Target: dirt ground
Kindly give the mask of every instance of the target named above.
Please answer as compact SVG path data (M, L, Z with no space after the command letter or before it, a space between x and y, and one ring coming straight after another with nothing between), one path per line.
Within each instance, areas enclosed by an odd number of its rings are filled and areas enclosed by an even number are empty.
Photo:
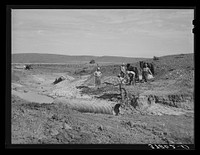
M157 69L155 79L146 83L138 83L134 86L124 86L126 93L125 99L122 101L118 86L113 86L119 82L116 76L120 65L101 66L103 74L101 88L98 89L94 87L94 78L92 74L95 69L95 65L83 64L85 65L66 65L62 66L56 65L33 65L33 69L29 70L17 69L12 68L12 118L11 122L12 134L12 143L15 144L194 144L194 100L193 96L194 84L194 72L193 63L184 65L180 62L173 66L169 66L163 65L163 60L159 62L154 62ZM107 113L103 110L102 105L106 110L112 106L113 110L116 104L123 104L119 109L119 114L113 113ZM56 84L52 83L62 75L66 79ZM173 58L176 59L189 59L186 55L184 58ZM163 58L168 64L169 58ZM66 102L58 101L63 98Z

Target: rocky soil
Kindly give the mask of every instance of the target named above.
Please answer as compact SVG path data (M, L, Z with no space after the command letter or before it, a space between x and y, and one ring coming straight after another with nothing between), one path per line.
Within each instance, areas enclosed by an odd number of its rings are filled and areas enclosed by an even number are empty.
M154 80L144 83L138 83L134 86L123 86L124 90L124 99L122 100L118 85L119 82L116 76L119 71L119 65L102 65L101 68L103 73L102 82L102 86L98 89L94 87L94 78L92 74L95 69L95 65L83 64L54 65L34 64L32 70L12 69L12 101L11 105L12 111L12 143L15 144L159 144L194 144L194 72L193 55L178 55L174 56L162 57L157 61L147 60L155 64L156 74ZM52 83L60 76L64 76L66 79L56 84ZM37 100L28 96L32 93ZM44 99L49 96L50 100ZM138 62L133 65L138 65Z

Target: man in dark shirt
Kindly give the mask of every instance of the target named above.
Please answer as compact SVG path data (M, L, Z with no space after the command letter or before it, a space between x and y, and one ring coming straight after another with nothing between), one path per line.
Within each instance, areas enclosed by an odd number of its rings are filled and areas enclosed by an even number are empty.
M137 75L135 67L132 66L128 63L126 67L127 67L127 71L128 71L132 72L130 71L134 72L134 74L130 73L129 75L130 81L129 80L129 85L131 85L131 83L135 84L136 80L135 82Z

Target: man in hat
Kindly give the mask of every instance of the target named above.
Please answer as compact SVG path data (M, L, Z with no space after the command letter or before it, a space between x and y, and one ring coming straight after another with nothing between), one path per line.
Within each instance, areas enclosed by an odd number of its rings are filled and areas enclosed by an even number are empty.
M125 63L122 63L121 68L120 66L120 71L121 77L123 77L124 78L127 72L126 73L126 68Z

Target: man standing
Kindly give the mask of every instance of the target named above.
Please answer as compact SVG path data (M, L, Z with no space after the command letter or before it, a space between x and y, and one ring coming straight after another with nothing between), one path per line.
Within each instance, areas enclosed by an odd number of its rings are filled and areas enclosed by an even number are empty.
M95 88L96 86L99 90L99 86L101 85L101 78L102 74L100 70L100 67L97 67L97 69L94 73L95 79Z
M122 67L121 65L120 70L121 77L123 77L124 78L127 73L126 72L126 68L125 63L122 63Z
M143 73L144 81L147 82L148 76L149 74L152 75L152 73L150 69L148 68L148 64L146 62L143 69Z
M125 66L127 67L127 71L129 78L129 83L127 84L132 85L133 84L134 86L135 82L135 78L136 74L134 68L135 67L132 67L129 63Z

